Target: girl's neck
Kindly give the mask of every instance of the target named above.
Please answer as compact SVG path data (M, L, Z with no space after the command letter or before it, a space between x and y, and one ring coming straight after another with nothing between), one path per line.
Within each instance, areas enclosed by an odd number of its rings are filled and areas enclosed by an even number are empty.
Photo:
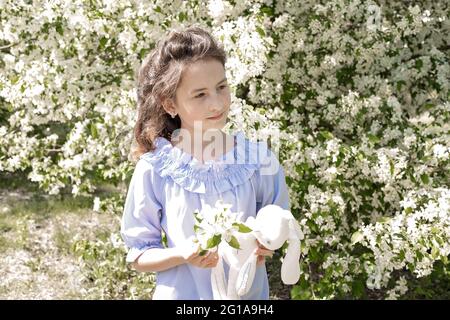
M212 160L216 161L221 156L229 152L234 146L234 137L226 134L220 130L205 132L196 135L188 130L180 130L179 133L174 135L171 142L173 146L178 148L192 156L202 163Z

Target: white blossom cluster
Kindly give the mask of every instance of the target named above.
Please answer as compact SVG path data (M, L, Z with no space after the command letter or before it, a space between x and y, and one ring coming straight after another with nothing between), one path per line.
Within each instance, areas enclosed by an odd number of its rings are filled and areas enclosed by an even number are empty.
M409 269L419 277L429 275L433 269L433 265L436 260L442 260L446 262L450 253L450 191L446 188L437 188L433 189L424 189L409 192L400 203L402 210L391 217L386 217L380 221L366 225L361 229L363 237L360 241L374 252L374 261L367 261L365 266L368 276L367 287L378 289L386 285L390 278L391 273L395 270Z
M91 193L99 182L121 182L129 178L132 167L128 155L136 113L135 74L143 58L166 30L195 23L211 31L223 44L228 54L227 71L233 94L228 129L243 129L250 138L263 140L275 136L279 142L276 154L285 170L291 202L291 210L298 218L305 236L300 249L307 255L302 261L302 278L292 298L325 298L360 295L363 290L386 289L386 298L400 298L406 291L408 277L398 278L393 271L409 272L416 277L428 276L437 260L446 262L449 254L448 211L450 142L449 111L450 49L448 45L449 7L445 1L394 1L350 0L312 1L279 0L141 1L129 0L92 2L48 0L24 1L2 0L0 17L0 171L28 170L29 178L54 195L68 186L74 195Z
M220 199L215 203L215 207L208 204L204 204L201 209L194 212L195 220L196 221L194 227L196 241L198 241L203 252L207 250L217 250L218 245L223 241L224 241L234 248L239 249L240 245L236 237L236 232L249 232L252 230L242 222L243 212L232 212L231 209L232 205L224 202Z

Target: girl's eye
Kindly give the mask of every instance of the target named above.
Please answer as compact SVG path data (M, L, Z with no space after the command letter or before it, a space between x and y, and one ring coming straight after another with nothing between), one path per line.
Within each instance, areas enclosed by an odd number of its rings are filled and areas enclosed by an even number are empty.
M197 98L201 98L201 97L205 96L205 93L201 93L193 97ZM228 85L222 85L218 88L221 90L225 89L227 86Z

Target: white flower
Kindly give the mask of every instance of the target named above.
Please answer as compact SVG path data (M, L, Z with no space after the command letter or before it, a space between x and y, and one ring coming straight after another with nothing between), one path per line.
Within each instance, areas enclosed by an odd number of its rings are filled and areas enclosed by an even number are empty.
M118 38L120 42L127 50L131 50L132 45L135 43L136 43L137 39L135 31L131 28L127 28L127 29L123 31L120 33Z
M99 212L100 208L100 198L98 197L96 197L94 198L93 211L98 212Z
M222 16L223 13L225 8L224 3L222 0L210 0L208 3L208 9L209 13L213 18L217 18L221 16Z
M79 192L79 186L77 185L73 185L72 190L72 194L77 195Z
M450 148L443 146L445 145L439 144L437 144L433 146L433 153L436 158L443 159L447 158L449 155L449 150Z
M429 10L425 10L422 15L422 18L421 18L424 23L426 23L433 20L433 18L430 18L430 12Z
M12 65L15 61L15 56L14 56L10 54L6 54L3 56L3 60L7 65L10 64Z
M111 243L114 248L120 248L124 245L122 240L117 233L112 233L110 237L110 241Z
M236 223L243 224L239 218L242 217L242 213L231 212L232 204L226 203L219 199L213 207L208 204L204 204L201 211L196 210L194 214L196 215L194 228L198 240L203 250L204 249L208 249L208 243L210 240L215 248L220 242L216 241L220 235L220 241L226 241L228 244L233 238L233 234L239 229L232 225Z
M435 120L435 118L427 111L423 113L416 117L413 117L409 119L410 122L416 125L422 124L427 125L428 125L434 122Z

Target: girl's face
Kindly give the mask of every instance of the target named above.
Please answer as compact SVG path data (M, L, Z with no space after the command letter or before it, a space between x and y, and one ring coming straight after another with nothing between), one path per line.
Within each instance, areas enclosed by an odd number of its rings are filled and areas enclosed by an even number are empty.
M175 100L173 105L173 109L179 116L181 120L181 128L187 129L191 132L201 124L202 131L213 129L220 130L225 126L231 102L230 91L227 82L223 65L217 59L203 59L187 65L184 70L179 84L176 91Z

